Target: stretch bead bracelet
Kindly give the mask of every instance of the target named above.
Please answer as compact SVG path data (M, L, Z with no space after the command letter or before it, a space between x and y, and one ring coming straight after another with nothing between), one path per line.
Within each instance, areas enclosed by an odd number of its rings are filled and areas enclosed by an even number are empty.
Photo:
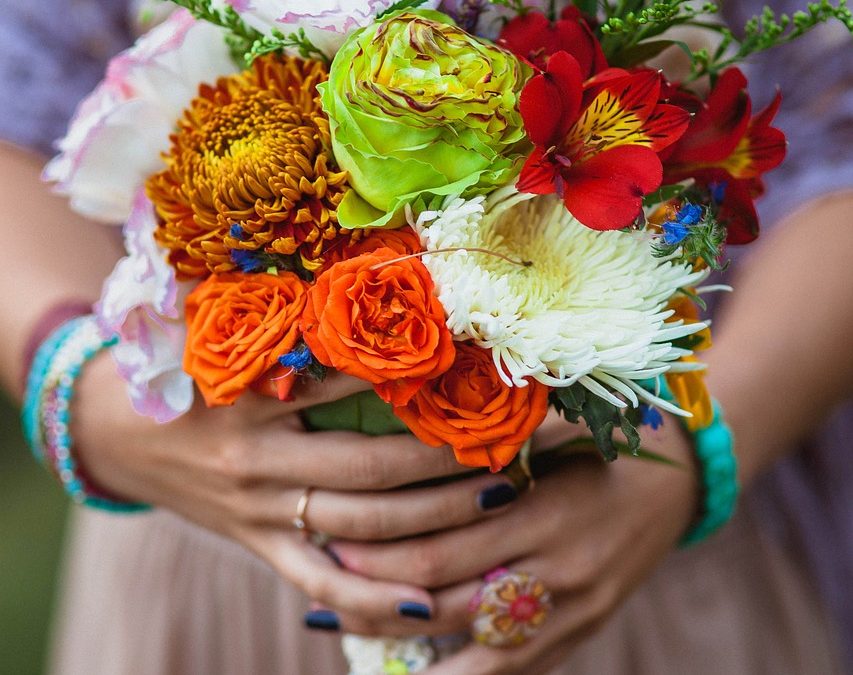
M86 363L99 352L117 342L116 335L104 341L94 316L88 315L75 318L62 325L49 336L36 353L28 379L22 416L25 435L36 457L46 465L57 477L70 497L76 502L97 508L117 512L136 512L150 507L143 504L123 502L112 498L94 488L80 472L72 452L72 440L69 429L70 421L70 407L76 381Z
M734 452L734 439L731 429L725 422L720 404L713 399L713 419L709 425L691 433L695 451L702 473L702 512L700 518L681 539L680 546L687 547L700 543L712 535L731 519L735 510L739 494L739 484L737 476L737 464ZM659 376L658 383L660 398L673 403L674 398L664 378Z

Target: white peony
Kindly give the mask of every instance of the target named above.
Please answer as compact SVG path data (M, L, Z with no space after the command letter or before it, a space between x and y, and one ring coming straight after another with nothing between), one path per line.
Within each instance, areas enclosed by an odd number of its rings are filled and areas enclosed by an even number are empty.
M636 406L639 397L672 411L678 410L644 391L638 382L683 365L672 363L689 352L673 347L670 341L700 331L705 324L663 323L673 314L664 307L679 288L695 286L707 273L693 271L691 266L653 257L649 232L600 232L589 229L573 218L555 196L534 197L505 187L490 196L470 199L448 198L440 211L423 212L414 223L426 251L466 248L422 257L436 284L438 296L447 314L447 325L456 336L493 350L494 361L507 384L525 386L524 378L532 377L547 385L560 388L578 382L593 393L617 405L624 405L615 392Z
M329 57L333 57L350 32L373 23L376 15L388 9L397 0L212 0L212 6L218 10L230 5L241 17L245 23L265 35L269 35L274 28L286 35L298 33L301 28L311 43ZM440 0L428 0L418 7L436 9Z
M81 103L65 137L57 144L61 153L47 165L43 178L57 184L56 191L69 196L72 208L86 216L103 222L119 224L128 218L136 192L149 176L162 168L161 153L169 149L169 138L184 110L196 95L200 84L215 82L218 77L236 72L237 68L230 57L222 29L207 23L196 21L183 9L145 35L133 47L111 61L105 80Z
M183 297L188 291L187 284L176 283L174 270L166 259L166 252L156 245L153 234L157 224L153 206L140 189L124 231L127 256L121 259L105 282L100 300L94 309L106 334L118 334L121 340L111 350L121 375L127 382L131 400L137 412L154 418L161 423L168 422L189 410L194 396L192 379L182 371L182 355L187 332L178 308L183 308Z

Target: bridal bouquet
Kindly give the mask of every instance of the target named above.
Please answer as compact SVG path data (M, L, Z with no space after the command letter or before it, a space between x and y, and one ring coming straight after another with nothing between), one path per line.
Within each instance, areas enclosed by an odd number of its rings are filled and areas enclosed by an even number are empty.
M306 6L289 0L181 0L179 10L110 63L105 79L81 105L46 174L84 215L123 226L127 253L106 283L97 311L105 332L121 337L113 352L137 411L165 423L189 410L197 390L208 406L229 405L250 389L288 400L299 377L323 378L329 368L371 383L372 403L359 396L347 405L380 405L406 428L429 446L450 445L462 465L499 471L515 460L552 405L573 423L583 419L606 459L616 459L613 430L620 430L631 453L640 452L639 424L658 424L663 409L700 428L713 413L695 352L710 345L708 325L699 318L703 280L722 265L724 244L746 244L759 234L753 199L762 193L761 176L784 159L785 136L771 125L781 97L755 112L736 61L847 12L824 1L789 19L768 13L752 22L739 40L711 16L717 8L680 1L603 3L458 0L326 0ZM665 33L678 25L711 26L719 45L695 51ZM649 60L680 49L691 67L680 82L670 81ZM328 410L305 418L320 427L336 424ZM660 397L661 377L666 379L675 402Z

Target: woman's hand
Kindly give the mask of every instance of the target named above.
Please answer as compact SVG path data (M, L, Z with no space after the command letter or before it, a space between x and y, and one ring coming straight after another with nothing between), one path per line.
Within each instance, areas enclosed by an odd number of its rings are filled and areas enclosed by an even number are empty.
M486 571L505 565L537 575L552 592L555 608L542 633L521 649L499 650L473 645L430 671L437 675L516 672L545 663L558 651L562 655L575 640L596 628L668 553L687 528L696 511L698 487L688 440L672 417L659 431L643 430L646 448L679 462L679 467L624 456L608 466L593 455L579 455L561 468L537 481L535 488L495 517L423 537L387 543L334 542L332 548L347 569L373 579L391 580L435 589L435 618L413 628L394 620L378 622L348 612L341 616L343 628L357 633L382 635L443 634L468 630L467 605ZM467 481L445 487L464 493ZM446 493L435 499L452 503L454 495ZM453 524L449 520L432 524L435 529Z
M200 401L188 414L164 426L134 412L110 357L102 355L84 369L72 412L72 433L81 463L95 483L114 494L168 508L195 523L239 541L270 564L279 573L310 596L335 609L379 620L395 616L401 602L413 602L432 609L431 595L407 583L373 581L339 568L330 557L304 539L292 524L299 499L308 485L327 495L346 489L355 503L370 502L360 495L366 491L379 491L463 471L449 450L430 449L409 436L388 437L381 440L346 432L306 433L295 413L305 407L338 399L369 387L365 382L334 375L321 385L312 384L297 390L293 404L246 393L233 407L207 409ZM363 521L356 512L348 522L355 531L371 531L375 510L365 509ZM315 504L312 496L306 517L313 526Z

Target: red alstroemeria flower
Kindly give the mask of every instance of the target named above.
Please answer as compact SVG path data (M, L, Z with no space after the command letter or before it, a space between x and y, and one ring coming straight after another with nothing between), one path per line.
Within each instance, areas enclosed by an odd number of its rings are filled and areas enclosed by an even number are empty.
M597 39L577 8L569 5L562 13L560 19L553 23L541 12L533 11L517 16L505 25L498 39L499 44L540 70L545 70L548 57L560 51L565 51L575 57L579 63L584 81L608 67L604 53Z
M681 140L670 148L664 157L665 183L673 183L689 178L695 179L698 184L711 188L718 201L718 217L726 224L728 231L727 243L744 245L757 237L759 228L753 200L763 192L761 175L777 166L783 161L786 151L786 140L782 131L771 126L781 102L780 94L762 111L753 117L751 101L746 91L747 80L738 68L732 68L723 73L712 91L693 119Z
M571 213L584 225L597 230L619 229L630 225L640 213L643 196L660 188L663 172L658 153L678 139L688 126L689 113L678 107L659 103L660 77L654 70L628 74L623 71L609 70L584 85L581 67L575 58L564 51L550 56L546 72L532 78L525 87L520 98L520 109L528 136L536 147L522 170L517 186L520 191L541 194L558 193Z

